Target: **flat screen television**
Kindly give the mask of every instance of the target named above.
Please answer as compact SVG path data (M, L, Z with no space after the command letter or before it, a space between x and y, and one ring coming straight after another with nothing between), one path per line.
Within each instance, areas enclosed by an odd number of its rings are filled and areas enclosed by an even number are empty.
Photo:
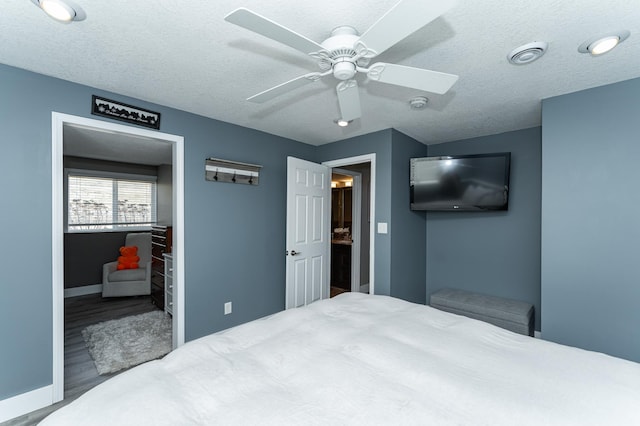
M510 152L487 154L410 158L410 206L412 210L439 211L485 211L508 210L508 204L510 167Z

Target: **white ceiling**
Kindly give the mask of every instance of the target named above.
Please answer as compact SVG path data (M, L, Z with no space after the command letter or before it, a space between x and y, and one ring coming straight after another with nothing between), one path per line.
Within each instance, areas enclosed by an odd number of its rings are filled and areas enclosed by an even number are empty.
M130 1L126 0L75 0L86 12L87 20L65 25L50 19L29 0L12 0L0 4L0 61L6 64L149 101L315 145L327 143L392 127L426 144L444 142L541 125L541 99L640 76L640 0L485 0L461 0L448 12L379 56L376 60L456 74L461 78L446 95L429 94L374 82L359 81L364 116L345 129L332 123L339 116L333 76L304 87L264 104L246 103L245 98L301 75L319 70L314 60L291 48L224 21L224 16L238 7L246 7L320 43L334 27L346 24L364 32L398 0L326 0L322 2L283 0L181 0ZM631 36L613 51L597 58L577 52L577 47L588 38L619 29L630 30ZM534 41L548 41L550 49L539 61L523 66L513 66L505 58L513 48ZM415 95L425 95L431 100L425 110L411 111L407 101Z

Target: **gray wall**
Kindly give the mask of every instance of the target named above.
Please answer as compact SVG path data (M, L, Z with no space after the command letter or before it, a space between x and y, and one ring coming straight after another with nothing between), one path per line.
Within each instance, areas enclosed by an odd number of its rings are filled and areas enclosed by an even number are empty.
M315 161L314 147L267 134L142 101L6 66L0 64L0 122L3 152L0 158L0 179L10 184L2 185L1 217L4 223L3 240L0 250L3 296L0 301L0 366L0 400L52 384L51 144L51 111L93 118L89 111L91 95L96 94L159 112L162 116L161 131L185 136L185 272L186 336L188 340L284 309L286 156L291 155ZM204 159L211 156L264 165L258 187L208 182L204 181ZM223 316L223 304L233 300L233 315Z
M254 319L262 317L284 309L285 291L286 168L287 155L314 161L314 147L260 132L188 114L182 112L178 118L182 128L174 133L186 135L185 193L185 217L186 329L186 338L189 340ZM262 165L259 186L212 182L204 180L204 159L211 157ZM223 316L223 303L233 301L233 314Z
M74 288L102 283L102 268L105 263L115 261L119 254L119 248L124 245L127 232L101 232L97 233L64 233L64 288Z
M426 303L425 271L426 267L426 229L425 212L410 211L410 158L426 156L427 150L426 146L403 134L394 130L392 134L393 139L392 152L392 200L391 207L392 211L391 242L391 256L392 296L418 303Z
M640 166L640 78L554 98L543 101L542 251L542 333L544 338L633 360L640 361L640 335L637 328L640 323L640 271L638 267L640 232L638 213L640 209Z
M511 152L511 164L509 210L504 212L427 212L427 296L442 288L456 288L533 303L536 311L536 329L540 330L541 307L540 284L541 153L541 128L533 128L524 130L429 146L428 151L429 156L502 152Z
M51 233L51 104L46 101L40 102L43 93L50 90L47 84L34 84L43 77L9 68L0 65L0 127L2 131L2 154L0 158L0 176L3 182L0 191L0 216L4 225L0 248L0 268L3 272L1 286L4 295L0 299L0 364L0 400L5 398L51 384L52 364ZM72 86L64 83L55 91L62 100L66 97L64 91Z

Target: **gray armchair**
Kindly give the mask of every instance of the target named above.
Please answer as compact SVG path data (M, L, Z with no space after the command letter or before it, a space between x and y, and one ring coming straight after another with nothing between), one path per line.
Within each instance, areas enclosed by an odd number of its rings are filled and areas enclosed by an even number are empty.
M151 233L131 233L126 235L125 246L137 246L140 259L138 269L133 269L117 270L117 261L107 263L103 265L103 278L102 297L113 297L143 295L149 295L151 291Z

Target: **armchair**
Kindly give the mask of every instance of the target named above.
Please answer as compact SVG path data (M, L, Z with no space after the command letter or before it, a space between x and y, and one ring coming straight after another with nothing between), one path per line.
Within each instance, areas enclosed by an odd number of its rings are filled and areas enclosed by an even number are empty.
M139 250L137 254L140 258L138 269L131 269L117 270L117 261L107 263L103 265L103 278L102 297L113 297L143 295L149 295L151 291L151 233L131 233L126 235L125 242L125 246L137 246Z

